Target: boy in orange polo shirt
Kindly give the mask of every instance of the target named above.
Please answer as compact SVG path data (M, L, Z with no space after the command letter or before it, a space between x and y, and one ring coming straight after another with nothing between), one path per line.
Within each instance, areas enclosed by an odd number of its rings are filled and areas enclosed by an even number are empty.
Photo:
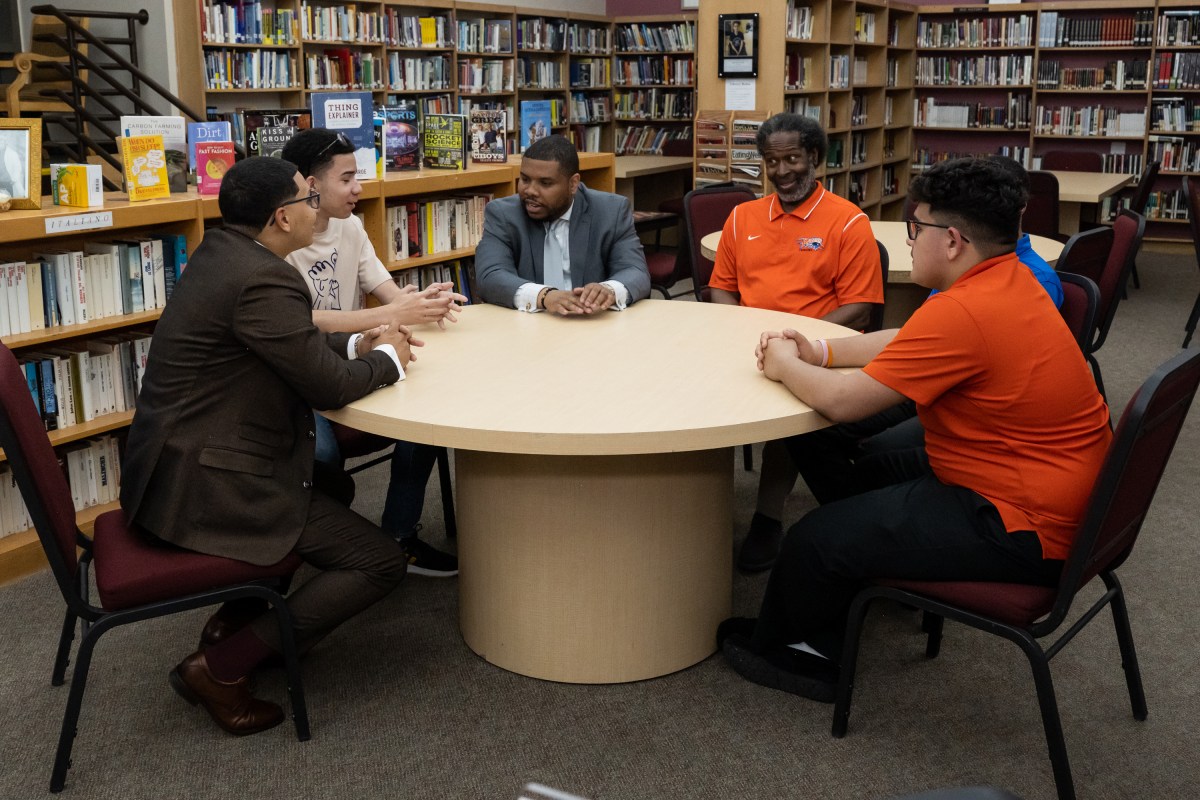
M713 302L776 310L825 320L859 330L867 326L873 305L884 301L879 253L868 218L854 203L830 193L816 180L817 167L825 161L827 138L819 123L805 116L785 113L773 116L758 129L757 146L774 193L736 207L725 224L709 285ZM737 567L750 573L771 568L782 538L782 515L785 502L799 473L781 440L764 446L756 511L738 555Z
M812 343L793 331L763 333L758 350L760 370L836 423L856 422L911 398L924 428L928 463L897 459L857 475L857 494L824 505L805 516L787 535L757 620L729 619L718 631L724 653L735 670L752 682L832 703L838 665L828 655L839 653L846 611L863 582L876 577L1055 584L1111 439L1108 411L1076 343L1050 298L1013 253L1026 191L1010 173L988 159L961 159L938 165L914 180L909 194L917 204L909 232L914 282L940 290L899 330ZM823 368L861 366L861 370L843 374Z

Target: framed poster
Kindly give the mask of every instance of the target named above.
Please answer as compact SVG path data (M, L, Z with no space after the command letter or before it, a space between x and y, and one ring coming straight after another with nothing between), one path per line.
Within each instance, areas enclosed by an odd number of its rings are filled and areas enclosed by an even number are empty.
M12 198L12 208L36 210L41 208L41 163L42 151L40 118L0 119L0 190L6 191Z
M723 14L718 16L719 44L719 62L718 77L757 77L758 52L757 47L757 33L759 13L743 13L741 14Z

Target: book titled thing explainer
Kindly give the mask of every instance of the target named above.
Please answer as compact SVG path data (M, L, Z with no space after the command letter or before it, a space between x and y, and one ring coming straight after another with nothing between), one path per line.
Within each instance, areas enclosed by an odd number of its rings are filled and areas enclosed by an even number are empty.
M371 92L321 92L311 95L312 120L315 126L344 134L355 146L356 177L360 179L375 178L376 174L374 134L374 111L373 98Z

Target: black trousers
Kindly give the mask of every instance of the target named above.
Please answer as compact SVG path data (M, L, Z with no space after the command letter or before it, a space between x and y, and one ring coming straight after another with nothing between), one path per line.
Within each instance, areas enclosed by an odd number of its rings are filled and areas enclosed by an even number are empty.
M862 448L863 431L891 429L902 408L898 407L878 419L837 426L790 440L791 452L810 444L813 450L799 453L798 461L812 470L810 484L821 505L789 529L764 597L753 642L758 648L804 641L826 654L840 654L846 615L856 593L871 579L884 577L926 580L974 580L1056 585L1063 561L1043 559L1039 540L1033 531L1007 532L994 505L969 489L943 484L931 473L923 446L871 450ZM819 455L832 465L828 476L817 473Z
M288 605L293 617L297 647L303 653L340 624L386 596L402 581L407 571L408 558L401 546L378 527L321 492L313 492L308 520L294 551L305 561L321 571L288 595ZM277 623L273 614L265 614L252 623L255 635L274 650L280 649Z

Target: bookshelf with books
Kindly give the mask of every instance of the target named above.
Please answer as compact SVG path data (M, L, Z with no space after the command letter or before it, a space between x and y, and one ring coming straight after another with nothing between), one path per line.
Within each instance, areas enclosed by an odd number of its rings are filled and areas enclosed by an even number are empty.
M847 93L850 101L846 117L838 125L848 125L848 134L837 133L847 141L846 158L848 196L873 217L878 218L884 189L882 177L884 153L887 62L887 9L885 0L859 0L852 4L839 5L831 18L831 40L841 41L847 33L850 38L850 81L847 91L831 87L831 106L835 95L841 101L837 104L844 107Z
M520 152L533 141L551 133L567 135L569 96L567 38L568 21L565 16L549 16L518 13L516 19L516 61L518 120L516 140Z
M506 140L509 153L513 152L516 113L515 8L478 3L458 3L455 8L457 33L458 113L469 116L472 109L498 110L506 113Z
M40 210L12 210L0 217L0 265L23 263L26 269L25 289L31 315L28 325L0 337L22 364L36 364L30 388L46 421L48 438L66 462L71 462L105 435L119 436L131 421L139 345L144 356L147 338L165 303L166 280L158 281L152 259L143 294L122 293L121 272L128 277L133 255L159 235L189 254L203 235L194 192L131 204L121 193L107 195L103 208L75 209L53 206L47 199ZM10 491L3 498L9 506L0 516L11 523L0 534L0 583L41 568L45 561L35 532L29 528L6 534L14 517L15 494ZM79 525L86 531L100 512L116 508L115 495L101 490L80 501ZM60 292L63 274L73 276L77 292L68 297ZM8 480L4 455L0 451L0 478ZM164 247L164 270L174 258ZM28 266L44 264L35 276ZM34 300L50 291L49 301ZM71 482L76 493L81 489L79 480Z
M880 220L902 220L911 171L912 129L912 114L915 92L913 86L915 73L916 9L893 5L888 8L887 29L887 49L883 120L883 134Z
M242 3L201 0L200 5L191 7L197 15L195 28L199 31L201 82L204 87L206 104L224 109L249 102L256 105L264 103L288 107L301 104L304 84L299 20L293 0L249 5Z
M385 94L376 98L390 104L415 99L424 113L457 113L456 93L458 82L455 42L456 22L452 0L425 0L414 4L385 3L386 31L384 85Z
M612 152L614 147L612 82L613 70L613 26L608 17L571 13L568 18L567 39L570 103L568 111L569 135L580 152Z
M1148 234L1176 239L1189 238L1187 203L1182 190L1182 177L1186 175L1192 180L1200 179L1200 74L1200 3L1180 0L1160 0L1154 34L1154 57L1151 63L1150 84L1150 112L1145 162L1160 161L1160 174L1151 190L1147 211Z
M614 53L612 66L613 112L615 123L614 151L619 155L662 154L664 143L672 139L691 140L693 119L697 110L696 19L691 16L664 16L622 17L616 18L613 34Z

